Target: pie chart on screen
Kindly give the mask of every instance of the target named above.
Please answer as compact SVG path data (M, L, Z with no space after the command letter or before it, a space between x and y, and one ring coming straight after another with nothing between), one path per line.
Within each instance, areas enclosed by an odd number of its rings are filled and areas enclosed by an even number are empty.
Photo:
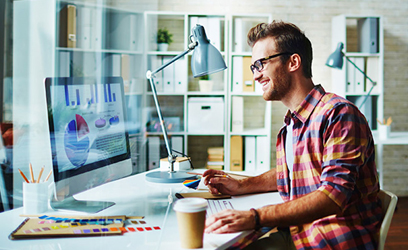
M72 164L77 167L83 166L88 158L89 152L90 141L88 136L89 132L89 128L88 125L83 117L77 114L76 115L75 120L71 120L66 126L64 137L64 144L65 150L67 157Z

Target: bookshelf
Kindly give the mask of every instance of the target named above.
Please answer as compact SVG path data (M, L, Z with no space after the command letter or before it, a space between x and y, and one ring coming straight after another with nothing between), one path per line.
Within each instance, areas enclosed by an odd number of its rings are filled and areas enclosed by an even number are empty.
M392 133L388 139L380 139L377 120L383 121L384 116L384 35L383 20L381 16L349 15L340 15L332 18L332 47L333 51L341 41L344 45L343 53L360 68L376 83L365 104L360 110L365 116L373 132L377 153L377 167L379 174L380 182L380 186L383 187L383 151L384 145L399 145L403 142L397 139L396 133ZM344 64L342 69L332 69L332 84L334 92L341 95L359 106L373 85L345 59ZM406 133L401 133L402 141L407 137ZM372 38L368 41L367 42L367 38Z
M384 81L383 83L384 46L382 17L378 16L368 16L340 15L332 18L332 44L333 52L340 41L345 45L343 51L345 56L343 68L341 70L335 69L332 70L332 84L334 92L343 96L354 103L358 106L362 103L364 98L372 87L372 83L349 62L346 59L346 57L354 63L372 79L376 84L366 102L360 109L367 119L372 130L377 131L377 119L382 120L384 115L383 105ZM369 37L372 40L368 41Z
M264 172L270 168L271 104L264 101L262 97L262 93L253 82L251 88L244 91L242 83L240 92L235 88L233 79L237 80L237 72L242 74L238 77L243 82L243 66L234 65L234 60L246 58L246 62L251 61L251 49L246 43L246 34L251 27L260 22L271 22L271 16L266 14L262 15L223 15L165 12L157 12L145 12L145 43L147 48L146 55L146 64L148 68L153 70L157 68L166 60L179 54L187 48L192 27L197 23L203 25L211 43L220 50L228 67L225 71L214 74L205 79L199 79L193 78L190 66L191 54L185 56L183 60L179 60L169 72L165 69L155 82L164 119L169 126L170 141L177 140L176 147L191 157L195 168L205 168L208 162L208 149L224 147L224 170L248 170L252 172ZM155 148L161 148L162 158L166 156L159 126L154 127L157 122L157 116L149 84L146 81L146 108L147 140L149 145L153 144ZM158 51L155 39L155 31L165 28L173 34L173 42L166 51ZM242 156L237 166L231 168L231 157L237 149ZM157 152L149 151L148 156L148 164L150 168L158 166L151 157L157 158ZM232 119L237 119L237 112L242 122L242 129L237 131ZM238 147L232 147L231 137L239 137L242 142ZM245 168L244 160L253 157L252 166ZM247 64L246 77L252 79L252 75ZM260 150L255 150L257 138ZM242 104L236 108L236 99ZM260 162L256 163L257 154ZM203 111L204 107L208 112Z

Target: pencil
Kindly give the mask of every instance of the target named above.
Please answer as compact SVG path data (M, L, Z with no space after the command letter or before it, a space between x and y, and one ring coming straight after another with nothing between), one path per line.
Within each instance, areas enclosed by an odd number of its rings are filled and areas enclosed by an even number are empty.
M30 174L31 178L31 182L34 183L35 183L33 171L32 165L33 164L29 163Z
M198 175L202 176L204 174L201 173L187 172L187 174ZM214 177L229 177L229 175L226 175L214 174Z
M45 180L43 181L46 182L47 182L52 173L52 171L51 169Z
M24 174L20 169L18 169L21 175L27 183L31 183L29 181Z
M41 169L36 183L39 183L43 172L44 170L44 165Z

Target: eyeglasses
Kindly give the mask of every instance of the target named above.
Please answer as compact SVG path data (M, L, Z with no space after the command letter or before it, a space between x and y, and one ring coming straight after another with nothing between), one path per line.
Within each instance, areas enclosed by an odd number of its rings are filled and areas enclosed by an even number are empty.
M283 55L292 54L288 52L282 52L284 53L280 53L270 56L260 59L257 60L253 63L255 64L250 65L250 68L253 74L255 73L255 69L259 72L261 72L262 71L264 66L263 62L270 59Z

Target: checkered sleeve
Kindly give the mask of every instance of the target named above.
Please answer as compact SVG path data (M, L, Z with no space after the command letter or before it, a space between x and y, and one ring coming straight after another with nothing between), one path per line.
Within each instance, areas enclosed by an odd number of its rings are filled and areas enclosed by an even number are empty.
M353 104L347 103L337 103L327 113L327 117L325 129L323 135L324 147L321 180L321 185L318 189L323 192L344 210L347 208L346 205L350 199L355 188L359 173L360 167L363 166L366 160L366 154L368 142L368 138L367 133L371 133L364 116L359 111Z

